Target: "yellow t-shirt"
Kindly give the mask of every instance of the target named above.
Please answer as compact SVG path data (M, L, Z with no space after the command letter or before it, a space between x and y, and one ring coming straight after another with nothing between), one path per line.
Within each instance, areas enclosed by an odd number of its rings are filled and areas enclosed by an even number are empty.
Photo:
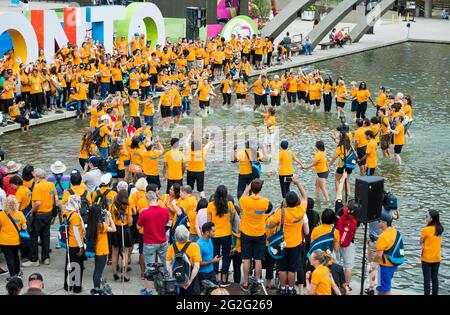
M97 236L95 244L95 254L98 256L108 255L109 253L109 247L107 229L107 224L103 222L98 225L97 230Z
M422 249L421 260L427 263L436 263L441 261L441 246L442 236L437 236L435 226L427 226L422 229L421 234L421 238L423 241L423 247Z
M377 242L377 251L381 251L385 252L387 251L394 245L397 234L397 233L396 229L392 227L388 227L387 229L380 234L378 239ZM386 257L384 253L383 254L383 255L381 259L380 259L378 263L382 266L393 266L393 265Z
M357 148L359 148L367 146L368 140L366 139L365 132L369 129L366 127L360 127L354 131L354 139L356 143L357 141Z
M68 243L69 247L79 247L78 243L75 236L74 229L74 228L78 228L78 230L80 237L80 238L83 243L84 237L84 232L83 227L82 220L79 214L75 212L68 212L66 214L69 221L68 236ZM70 215L70 220L69 218Z
M295 247L299 245L303 242L303 219L306 212L306 205L299 205L295 207L289 207L285 208L284 227L284 240L286 243L286 248L291 248ZM277 224L281 224L281 209L277 209L274 215L269 220L269 221Z
M252 169L251 164L249 160L249 158L253 160L252 154L252 150L250 149L246 149L247 154L243 151L237 153L237 159L240 161L239 166L239 174L243 175L247 175L252 173ZM258 161L259 159L259 152L257 153L258 157Z
M293 167L293 161L296 157L295 153L292 151L288 149L284 150L282 150L279 154L278 158L280 165L279 175L282 176L290 176L294 174Z
M23 186L19 186L17 190L15 195L20 206L19 210L22 211L27 207L30 205L31 199L31 193L30 189L22 185Z
M168 177L169 180L178 180L182 179L183 175L182 165L185 163L185 159L184 155L181 151L171 149L173 150L168 151L164 156L164 163L167 163L167 167Z
M57 194L55 185L45 180L43 180L36 184L35 185L32 195L33 206L36 201L42 201L37 211L39 213L46 213L51 212L54 204L55 198Z
M192 151L189 147L187 151L187 152L189 159L187 167L187 170L191 172L204 172L205 170L205 159L206 151L204 148L201 150L196 150Z
M328 268L327 267L323 265L319 265L313 272L311 276L311 284L317 285L316 286L314 294L317 295L331 295L332 291L332 275Z
M211 220L214 224L216 230L215 237L221 237L228 236L232 234L232 221L231 223L232 218L236 213L235 207L230 200L228 203L228 209L227 213L221 216L217 216L217 209L214 202L209 202L207 209L207 214L211 216Z
M322 224L314 228L311 234L311 242L320 237L328 233L330 233L333 228L333 225L326 224ZM336 229L335 228L334 235L334 241L335 243L339 243L340 241L340 234L338 230Z
M0 245L15 246L20 244L20 239L19 234L8 216L4 211L0 211ZM21 211L16 211L10 215L13 219L18 229L21 230L21 226L26 223L26 219Z
M367 168L376 168L377 164L377 154L378 146L377 142L373 139L368 142L366 150L366 155L368 155L367 160L366 159Z
M71 185L70 188L75 194L81 197L86 191L86 198L90 204L92 202L90 193L89 192L86 185L83 183L79 184L81 185L75 186ZM67 203L68 199L71 194L70 194L69 190L65 190L63 194L61 203L64 205Z
M189 233L197 235L196 224L197 211L196 210L198 201L195 195L191 195L186 198L187 199L182 199L179 204L178 206L182 208L184 210L188 217L189 225Z
M346 102L346 98L347 90L345 86L346 85L339 85L336 90L337 100L337 102L344 103Z
M404 131L404 127L402 123L398 122L396 125L395 131L399 133L398 134L394 134L393 141L394 139L394 145L403 145L405 144Z
M141 153L143 170L144 174L150 176L158 176L159 174L159 157L164 153L160 150L152 150L148 151L144 149Z
M258 197L252 195L250 196L242 196L239 200L242 211L242 217L240 227L240 231L246 235L249 236L259 237L265 234L265 213L269 206L269 199L260 196Z
M366 89L367 90L357 90L356 92L357 102L360 103L366 102L369 97L371 97L370 91Z
M317 174L324 173L328 171L327 160L326 152L324 151L319 151L321 150L317 151L314 158L314 162L318 162L317 163L314 167L314 169Z
M189 260L192 267L196 263L200 263L202 260L200 249L199 245L196 243L190 243L185 252L185 253L189 258ZM169 248L167 252L166 259L166 261L173 261L174 259L175 253L174 248L174 244L172 244ZM186 243L182 243L176 242L175 245L180 252Z

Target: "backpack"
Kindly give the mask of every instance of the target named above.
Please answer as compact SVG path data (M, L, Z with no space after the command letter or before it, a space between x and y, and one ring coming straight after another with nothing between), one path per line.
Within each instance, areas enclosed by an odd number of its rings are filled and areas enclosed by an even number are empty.
M245 153L251 165L252 171L252 176L255 178L260 178L262 171L262 166L260 162L256 160L256 161L251 161L248 153L246 149L245 152Z
M100 158L99 161L98 165L98 169L104 173L106 173L107 172L108 164L107 160L103 158Z
M384 263L385 261L384 255L393 265L398 266L404 263L404 247L403 240L401 234L397 231L396 239L395 239L394 243L391 248L384 252L383 261Z
M90 204L87 198L87 190L85 190L83 194L80 196L81 204L79 211L81 217L85 225L87 224L88 220L88 215L90 207ZM71 189L68 190L68 191L70 195L75 195L75 192Z
M393 193L389 192L384 192L383 202L383 206L387 211L396 210L398 209L397 198Z
M175 255L174 254L174 259L172 265L173 275L178 285L179 284L184 284L188 282L190 278L191 274L192 267L188 257L185 253L191 242L187 242L180 251L174 242L173 246Z
M96 146L99 147L103 141L103 136L102 138L100 134L101 132L100 128L96 127L93 132L92 135L92 139Z
M107 161L106 172L111 174L113 177L113 178L118 175L119 170L118 169L118 165L117 160L115 157L114 159L110 159Z
M354 169L356 167L357 163L357 156L354 149L351 146L350 149L345 151L346 155L347 155L345 159L342 163L345 167L346 168L350 169Z
M68 250L68 231L70 223L70 220L74 212L71 212L69 216L68 217L64 216L65 219L64 220L61 224L59 228L58 235L58 242L61 247L67 250Z
M183 208L181 208L182 212L182 214L181 215L177 215L175 219L175 223L171 229L170 230L170 236L169 240L173 245L175 242L175 231L177 227L183 224L186 228L190 228L188 226L188 217Z
M354 216L348 213L348 209L344 208L343 210L344 212L339 218L336 224L336 228L340 233L341 238L340 239L340 247L341 247L345 248L349 246L353 240L357 227L357 221L354 217Z
M317 238L313 241L311 243L309 252L307 254L307 258L309 259L312 253L316 250L320 250L324 251L328 250L333 251L334 235L335 228L334 225L332 229L329 233L322 235L323 236Z
M284 249L281 245L284 241L284 227L285 213L285 209L281 207L281 213L280 226L278 231L268 238L268 246L267 250L270 255L271 256L275 259L281 259L284 257L285 253Z

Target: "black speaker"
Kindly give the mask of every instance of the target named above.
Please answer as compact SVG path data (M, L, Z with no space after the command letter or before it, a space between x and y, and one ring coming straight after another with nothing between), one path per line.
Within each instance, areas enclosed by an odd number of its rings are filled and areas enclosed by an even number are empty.
M189 40L196 40L199 36L199 21L198 16L201 11L199 7L187 7L186 10L186 38Z
M355 214L355 218L359 221L363 223L367 223L379 219L381 216L381 211L383 202L384 192L384 178L379 176L365 176L356 178L355 187L355 198L358 205L358 209Z

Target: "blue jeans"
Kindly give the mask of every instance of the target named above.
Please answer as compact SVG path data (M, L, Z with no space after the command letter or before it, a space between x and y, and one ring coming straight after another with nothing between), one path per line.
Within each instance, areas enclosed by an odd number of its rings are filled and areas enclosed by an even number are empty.
M102 157L100 158L107 159L109 154L108 153L108 148L106 147L107 148L103 147L99 147L99 151L101 156Z
M312 52L312 48L310 44L304 44L302 45L304 52L305 50L305 54L310 55L311 55Z
M77 104L77 108L76 112L77 116L81 116L80 115L85 113L86 111L86 100L79 100Z
M191 108L191 103L188 97L186 97L186 96L182 98L182 111L183 113L187 111L188 112L190 112Z
M146 268L147 269L149 264L154 263L155 263L155 259L157 255L159 258L159 262L163 264L165 271L166 261L166 255L168 250L168 246L167 242L162 244L144 244L143 250L143 254Z
M77 114L78 112L78 101L72 101L66 104L66 110L68 111L72 111L77 110Z
M222 274L226 274L228 273L231 260L230 255L232 240L231 235L227 236L215 238L212 238L212 240L214 248L214 256L222 256L222 268L221 272ZM214 270L216 274L219 272L219 264L217 263L215 264L214 265Z
M106 98L110 90L110 84L108 83L103 83L102 81L100 88L101 86L101 97L102 99Z

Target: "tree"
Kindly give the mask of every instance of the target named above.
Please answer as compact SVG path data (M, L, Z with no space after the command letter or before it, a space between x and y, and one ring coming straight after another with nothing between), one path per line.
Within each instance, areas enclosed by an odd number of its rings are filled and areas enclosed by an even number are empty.
M260 20L261 22L267 20L270 14L270 12L272 8L271 0L250 0L249 3L249 16L252 18L256 18Z

